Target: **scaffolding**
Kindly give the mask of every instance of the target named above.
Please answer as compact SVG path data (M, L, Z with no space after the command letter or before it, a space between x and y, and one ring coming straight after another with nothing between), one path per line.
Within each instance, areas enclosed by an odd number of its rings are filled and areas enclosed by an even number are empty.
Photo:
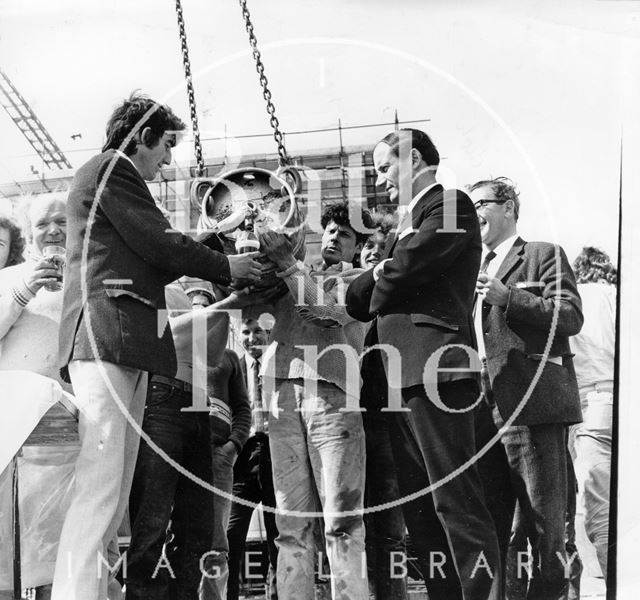
M344 125L341 119L337 120L336 126L285 132L285 137L328 133L336 133L336 146L329 148L316 148L290 153L291 162L296 166L315 171L321 183L323 204L341 200L345 201L354 196L365 199L367 208L380 212L392 212L395 208L385 193L375 188L376 176L373 166L371 145L363 146L344 145L343 132L354 130L389 128L429 122L428 118L400 121L396 112L394 121L348 125ZM175 163L163 169L158 180L148 184L153 196L174 216L178 213L184 215L181 222L185 228L196 226L198 207L188 207L189 188L195 174L193 161L186 164ZM278 167L278 157L277 153L243 155L237 164L233 163L234 156L228 156L228 140L271 138L272 133L255 133L228 136L226 125L223 136L201 138L205 149L205 176L214 177L232 167L258 167L275 171ZM0 184L0 195L17 200L26 193L31 194L45 193L51 189L69 188L74 172L59 173L50 173L38 179ZM100 152L96 147L70 150L90 155ZM214 151L210 143L222 142L218 151Z
M55 166L59 169L71 169L72 166L39 119L5 73L0 69L0 90L1 94L0 103L46 166L51 169Z

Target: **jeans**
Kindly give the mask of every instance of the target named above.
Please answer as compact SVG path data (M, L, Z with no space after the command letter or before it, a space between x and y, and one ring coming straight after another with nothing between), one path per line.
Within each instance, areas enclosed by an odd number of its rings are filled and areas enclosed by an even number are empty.
M201 578L200 559L210 549L213 519L213 502L211 493L197 483L182 475L143 440L140 446L130 498L130 512L132 533L126 582L127 600L196 600L198 587ZM152 383L149 389L142 428L154 443L174 461L205 482L211 482L212 478L208 414L180 412L181 407L191 406L191 395L163 383ZM173 538L163 553L170 520Z
M231 503L229 496L232 492L233 478L233 468L236 457L235 451L229 452L224 445L212 445L213 471L213 484L216 489L213 498L213 525L212 540L209 551L203 561L203 574L200 591L200 600L225 600L227 596L228 564L229 545L227 537L227 532ZM227 497L221 495L227 493Z
M567 449L566 426L560 423L525 426L511 426L503 433L502 440L510 465L512 484L518 503L507 565L506 585L508 598L521 596L524 585L527 600L547 600L564 599L568 593L569 573L565 573L567 562L565 543L565 530L567 507ZM526 568L527 558L524 553L522 538L525 534L531 546L532 552L531 574ZM494 418L497 427L502 427L504 421L495 407Z
M275 498L269 440L266 434L259 433L249 438L235 464L234 469L233 493L234 497L265 506L274 509L276 504ZM229 577L227 591L227 600L238 600L239 592L240 565L249 526L254 508L233 501L227 532L229 547ZM277 548L275 542L278 534L274 512L264 510L263 515L266 532L269 563L267 579L268 587L267 600L277 600L276 578L277 560Z
M406 576L402 576L402 568L406 559L405 524L401 506L397 505L387 509L365 514L367 564L370 595L371 600L407 600ZM398 500L400 495L393 457L386 415L371 415L364 413L363 419L366 441L366 476L365 507L374 507ZM399 565L392 569L392 563Z
M277 539L278 553L277 581L279 597L288 600L314 600L315 527L318 518L305 514L288 514L288 510L306 513L322 510L325 530L326 549L331 572L332 599L368 600L363 518L362 514L365 472L365 441L360 412L339 412L346 404L346 395L339 387L322 380L318 381L315 395L306 390L302 379L277 379L273 401L279 410L276 418L271 410L269 417L269 433L274 475L274 483L278 512L276 519L279 534Z

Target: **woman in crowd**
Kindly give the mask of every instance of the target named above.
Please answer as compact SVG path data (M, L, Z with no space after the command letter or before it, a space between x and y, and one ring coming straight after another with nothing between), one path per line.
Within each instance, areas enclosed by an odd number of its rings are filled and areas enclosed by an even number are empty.
M24 262L23 254L25 246L25 241L20 228L15 221L8 216L0 214L0 269L16 265Z

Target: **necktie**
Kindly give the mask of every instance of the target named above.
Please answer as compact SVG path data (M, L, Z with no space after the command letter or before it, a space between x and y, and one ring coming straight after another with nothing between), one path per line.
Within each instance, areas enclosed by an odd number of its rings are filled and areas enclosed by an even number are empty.
M486 353L486 349L484 343L484 335L482 325L482 310L483 304L482 299L476 295L476 301L474 305L474 325L478 347L478 353L481 358L481 385L485 400L490 406L493 406L493 399L487 366ZM491 251L487 253L480 267L479 273L486 273L489 265L496 255L495 251Z
M487 253L480 267L479 274L486 273L489 265L491 261L495 258L496 254L493 250ZM473 313L475 320L475 315L478 309L478 304L481 304L481 300L479 303L477 293L474 298L474 302Z
M254 360L252 369L253 385L253 397L251 398L252 418L252 424L255 432L261 432L265 431L264 417L262 401L262 386L260 374L260 363L258 360Z
M485 257L485 258L480 267L480 273L486 273L489 265L492 260L496 257L496 253L493 251L489 251Z

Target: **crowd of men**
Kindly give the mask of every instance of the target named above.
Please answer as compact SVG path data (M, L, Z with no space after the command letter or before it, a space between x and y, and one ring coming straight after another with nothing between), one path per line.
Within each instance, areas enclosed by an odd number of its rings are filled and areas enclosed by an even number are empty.
M575 514L576 480L572 457L584 455L585 473L578 476L587 502L587 528L606 574L613 356L615 271L604 254L592 249L582 255L579 283L588 284L589 312L584 311L575 274L561 246L524 240L517 234L520 200L516 185L507 178L481 180L463 190L446 190L435 180L440 156L430 136L412 128L392 132L374 145L373 160L380 184L399 207L394 221L339 202L323 208L320 257L315 261L298 261L288 235L273 230L260 234L260 251L274 264L280 285L269 289L254 286L262 274L257 252L226 255L220 236L208 231L193 239L173 228L145 185L166 165L185 125L169 108L136 94L119 106L109 120L104 150L78 170L64 204L45 207L35 217L43 233L39 245L67 245L64 290L57 294L43 290L56 274L43 256L7 268L6 286L0 275L0 301L14 315L3 331L1 369L24 368L7 362L10 329L23 322L37 336L37 300L56 303L59 359L31 369L56 379L58 366L78 412L80 442L69 499L59 537L51 590L39 583L40 597L56 600L154 599L237 599L245 539L255 505L262 502L268 543L268 599L313 600L325 560L332 600L407 599L408 553L418 561L410 574L423 579L430 600L521 598L546 600L579 597L580 562L571 529ZM132 533L126 558L118 557L117 532L127 509ZM227 348L230 326L235 328L244 355ZM189 289L177 282L184 275L205 282ZM123 593L113 575L122 566ZM612 319L602 321L604 302Z

